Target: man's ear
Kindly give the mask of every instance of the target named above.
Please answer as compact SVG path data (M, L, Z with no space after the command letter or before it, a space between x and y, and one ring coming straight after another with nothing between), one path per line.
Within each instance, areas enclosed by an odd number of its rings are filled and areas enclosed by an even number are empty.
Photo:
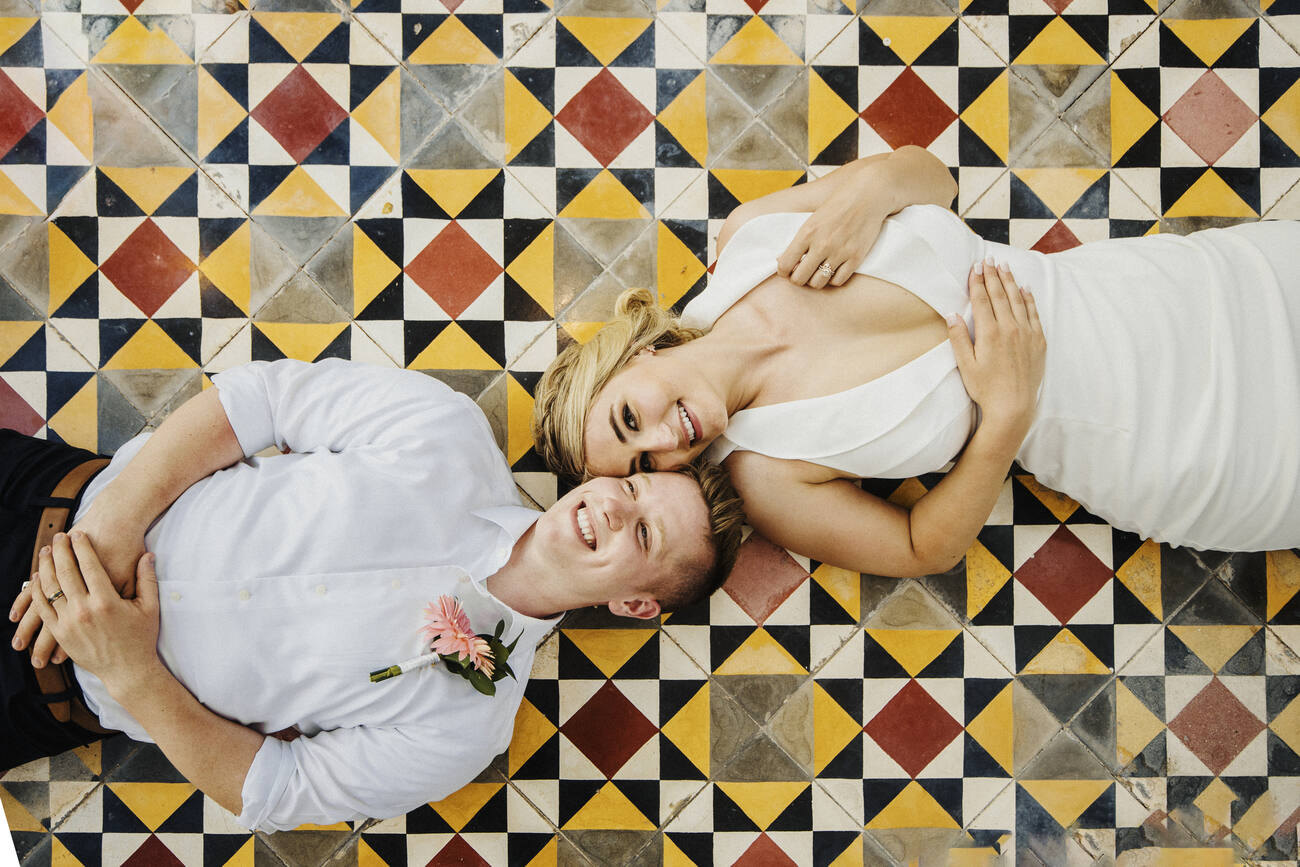
M660 606L656 599L648 597L635 597L630 599L620 600L611 600L608 604L609 610L616 615L640 619L652 619L660 614Z

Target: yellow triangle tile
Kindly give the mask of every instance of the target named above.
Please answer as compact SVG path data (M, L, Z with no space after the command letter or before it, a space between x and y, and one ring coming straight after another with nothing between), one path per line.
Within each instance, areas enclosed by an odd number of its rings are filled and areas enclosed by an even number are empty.
M863 22L887 42L890 49L906 64L910 65L956 20L954 16L869 16L862 16Z
M1300 698L1294 698L1267 726L1296 753L1300 753Z
M113 167L101 166L100 170L141 208L147 214L153 214L176 189L196 171L192 168L159 166L143 167Z
M557 19L602 65L607 66L626 50L653 23L653 19L640 18L561 16Z
M0 171L0 214L20 216L41 216L45 213L42 208L31 200L9 177L4 171Z
M83 862L73 855L59 839L56 835L52 840L50 863L52 867L83 867Z
M72 751L93 774L98 775L102 773L102 741L95 741L88 745L80 747L74 747ZM80 442L96 443L98 439L80 440ZM94 378L89 382L94 382Z
M145 320L140 329L101 367L105 370L144 369L185 369L199 366L152 320Z
M1063 629L1022 669L1021 674L1108 674L1111 670L1068 629Z
M861 577L860 573L822 563L810 576L855 621L861 618Z
M251 17L261 26L299 63L305 58L335 29L342 23L340 14L334 13L308 12L254 12Z
M808 674L807 670L794 659L765 629L759 628L732 653L714 673L723 675L742 674Z
M1116 758L1122 765L1126 765L1142 752L1165 728L1163 722L1152 713L1131 691L1123 682L1116 679Z
M265 335L286 357L302 361L314 361L326 347L348 327L348 323L304 323L258 322L254 326Z
M300 166L296 166L276 189L258 204L252 213L267 216L310 217L348 216L338 203Z
M401 268L388 257L363 230L354 224L353 229L353 314L358 316L401 272Z
M663 835L662 867L700 867L679 848L667 834Z
M505 131L506 157L507 163L520 153L552 121L552 115L540 101L507 69L504 74Z
M39 19L34 17L13 17L11 18L0 18L0 54L4 54L25 35Z
M1281 550L1267 553L1266 561L1267 619L1273 619L1300 589L1300 559L1293 551Z
M814 682L813 701L813 732L814 774L820 774L824 769L848 744L861 735L863 727L849 714L819 685Z
M48 224L49 280L49 303L47 314L52 316L71 295L78 288L97 270L97 266L52 222Z
M246 223L236 230L199 264L199 271L243 312L248 315L251 291L250 274L251 252L251 227Z
M1257 849L1276 833L1279 827L1292 813L1297 807L1292 797L1281 796L1272 788L1265 790L1232 826L1232 833L1251 850ZM1287 786L1288 793L1295 792L1293 788Z
M6 363L12 355L24 346L42 327L43 323L39 321L2 321L0 325L0 365Z
M1203 813L1203 825L1208 835L1214 835L1221 829L1232 828L1231 806L1239 797L1216 776L1192 802Z
M503 783L472 783L466 785L456 792L440 801L431 803L432 809L458 834L465 826L503 787Z
M1112 72L1110 76L1110 104L1111 164L1115 163L1159 121L1158 116L1131 92L1116 73Z
M194 64L193 59L162 30L149 30L135 16L126 18L108 37L92 61L96 63L165 65Z
M1011 577L1011 573L978 539L966 553L966 614L967 618L974 618L993 599Z
M505 267L505 272L514 279L539 306L551 316L555 315L554 294L554 224L550 224L516 257Z
M827 867L864 867L863 841L860 834L855 840L827 865Z
M251 834L235 853L224 863L223 867L254 867L255 863L256 839ZM386 863L381 860L377 862L366 856L374 856L373 850L362 841L360 841L357 849L358 855L358 867L387 867Z
M66 442L94 448L98 441L97 378L91 377L74 396L47 420L47 426ZM97 769L91 766L91 762L99 763L98 755L88 755L83 756L83 760L93 772L98 773ZM97 743L91 746L99 747Z
M944 651L960 633L961 629L873 629L869 628L864 631L888 652L907 671L910 676L914 677Z
M4 787L0 787L0 806L7 821L9 832L42 832L48 829Z
M506 381L507 399L507 461L512 464L521 459L533 445L533 438L531 432L531 418L535 400L513 376L508 376Z
M756 16L748 20L708 62L719 64L764 65L802 65L802 61L765 21Z
M409 63L432 65L453 64L480 65L492 65L498 63L498 57L474 35L462 21L454 16L448 16L408 58Z
M1042 485L1031 475L1023 474L1015 476L1053 515L1059 521L1065 521L1078 507L1077 502L1067 496ZM1071 169L1059 170L1046 170L1017 170L1016 174L1020 176L1027 174L1045 187L1045 196L1054 197L1061 200L1068 196L1070 187L1064 193L1058 192L1057 183L1070 183L1070 179L1063 176L1055 181L1049 180L1049 176L1035 173L1061 171L1067 172L1080 171ZM1085 185L1059 213L1064 213L1087 187ZM1040 194L1040 196L1050 209L1055 206ZM1106 170L1096 170L1098 178ZM1094 171L1086 169L1081 171L1089 172ZM1079 179L1073 179L1076 185Z
M710 732L711 718L709 685L707 681L696 693L661 729L662 734L706 776L710 773Z
M453 218L457 217L460 213L502 170L495 168L481 169L410 169L407 173L413 181Z
M813 160L837 137L858 119L858 113L829 87L815 70L810 70L809 81L808 125L808 160Z
M507 753L508 774L513 775L544 745L555 735L559 729L525 697L516 715L512 739Z
M87 77L84 72L70 85L65 89L47 115L47 119L59 129L78 149L89 160L93 159L93 118Z
M1099 65L1107 62L1062 18L1056 15L1012 62L1018 65Z
M1004 163L1009 159L1009 73L1004 71L961 113L960 118Z
M612 678L618 670L650 640L659 634L653 629L565 629L561 632L608 678Z
M343 821L329 824L304 823L295 827L294 830L301 831L350 831L351 829L347 822Z
M532 859L528 863L525 867L557 867L559 862L558 853L558 838L553 836Z
M877 829L920 828L940 828L959 829L960 825L951 816L920 784L913 780L883 809L866 823L865 827L870 830Z
M413 369L452 370L457 369L480 370L499 370L500 366L455 322L451 322L407 367Z
M210 73L201 67L198 71L198 152L204 156L220 144L247 116L247 112Z
M887 499L891 503L909 509L923 496L929 491L917 478L909 478L897 486Z
M560 211L559 216L567 218L626 219L648 218L650 214L635 196L608 170L604 169Z
M762 830L766 830L810 784L806 782L794 781L785 782L766 781L762 782L716 782L715 784L729 798Z
M150 831L154 831L182 805L197 789L187 783L133 782L108 783L108 787L122 802Z
M1083 812L1113 784L1113 779L1087 780L1054 779L1050 780L1021 780L1020 785L1062 826L1067 828L1075 822Z
M1293 151L1300 152L1300 82L1296 82L1259 118Z
M685 244L666 226L661 222L658 226L657 263L657 286L661 305L668 308L677 303L706 272L705 266Z
M1227 49L1242 36L1256 19L1249 18L1174 19L1164 18L1163 23L1207 66L1212 66Z
M576 342L584 345L606 323L602 322L570 321L562 323L563 330Z
M949 867L988 867L999 862L999 854L993 847L963 847L950 849L947 854L945 864Z
M657 119L696 162L703 166L708 156L708 145L706 99L706 76L701 73L683 89L664 110L659 113Z
M1161 554L1159 543L1148 540L1115 572L1117 579L1156 617L1163 620Z
M654 831L656 827L612 782L608 782L563 825L563 830L621 830Z
M1014 736L1013 683L1008 683L1001 691L966 727L967 733L1009 774L1014 774Z
M1230 188L1213 169L1207 169L1195 183L1165 212L1164 216L1171 218L1193 216L1247 217L1258 216L1255 211Z
M1219 672L1222 668L1261 627L1254 625L1172 625L1168 627L1183 643L1215 673Z
M352 119L362 126L384 149L395 160L401 160L400 134L400 112L401 82L399 70L395 70L367 96L365 100L351 112Z
M710 172L739 202L743 203L770 193L785 189L796 183L803 175L802 170L759 170L737 169L714 169Z
M1038 169L1018 169L1014 172L1057 217L1063 216L1076 201L1098 180L1106 174L1107 169L1091 168L1042 168ZM1077 506L1070 498L1041 486L1034 482L1032 490L1061 521ZM1068 509L1064 515L1059 515L1058 510Z

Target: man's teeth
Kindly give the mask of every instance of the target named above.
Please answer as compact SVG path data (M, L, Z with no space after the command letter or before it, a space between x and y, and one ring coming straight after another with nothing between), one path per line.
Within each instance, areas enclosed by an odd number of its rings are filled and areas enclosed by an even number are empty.
M698 433L695 429L685 408L679 402L678 407L679 415L684 429L687 433L688 440L688 444L693 444L698 437Z
M587 545L594 550L596 546L595 543L595 536L591 526L586 507L579 507L577 514L577 521L582 535Z

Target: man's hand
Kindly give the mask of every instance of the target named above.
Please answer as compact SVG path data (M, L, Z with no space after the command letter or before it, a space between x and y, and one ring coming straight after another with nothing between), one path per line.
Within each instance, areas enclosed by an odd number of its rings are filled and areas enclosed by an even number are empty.
M78 530L71 535L59 534L40 552L38 577L31 587L31 606L58 643L77 664L99 677L111 693L120 687L139 685L165 672L156 651L159 627L158 588L152 553L141 558L136 572L138 597L131 599L120 598L85 533Z

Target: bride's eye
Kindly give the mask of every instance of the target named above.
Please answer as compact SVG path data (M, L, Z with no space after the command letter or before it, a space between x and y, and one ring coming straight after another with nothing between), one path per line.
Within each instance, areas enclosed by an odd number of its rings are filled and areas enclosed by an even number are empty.
M625 405L622 414L624 424L629 431L637 431L637 426L636 419L629 406Z
M639 471L645 473L653 472L655 471L650 454L643 452L638 459L637 466Z

